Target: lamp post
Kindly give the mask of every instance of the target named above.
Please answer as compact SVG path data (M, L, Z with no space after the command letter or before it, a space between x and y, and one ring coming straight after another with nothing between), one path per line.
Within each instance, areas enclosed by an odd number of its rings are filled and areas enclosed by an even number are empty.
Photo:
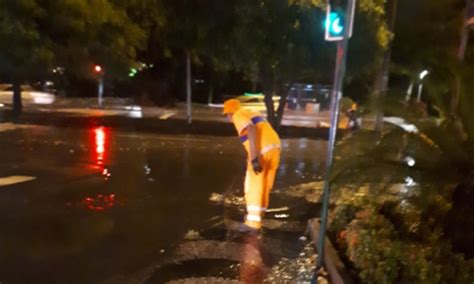
M466 0L466 10L465 17L463 23L461 38L460 46L458 50L458 61L463 62L465 57L466 49L468 43L470 28L471 30L474 26L474 1L470 0Z
M457 56L458 60L461 64L464 62L466 50L468 44L470 31L474 26L474 0L466 0L466 10L465 17L463 23L460 44ZM455 113L457 108L458 108L460 97L461 82L459 78L456 78L456 88L451 99L450 108L451 114Z
M419 76L420 83L419 84L417 99L417 102L421 102L421 97L423 89L423 84L422 82L425 77L429 74L429 71L427 70L425 70L421 72Z
M102 66L98 65L95 65L94 67L94 71L98 76L98 106L102 108L103 100L104 83L103 76L103 70Z
M186 54L186 87L187 101L186 99L187 105L187 118L188 124L192 124L192 85L191 81L192 79L192 75L191 56L189 50Z

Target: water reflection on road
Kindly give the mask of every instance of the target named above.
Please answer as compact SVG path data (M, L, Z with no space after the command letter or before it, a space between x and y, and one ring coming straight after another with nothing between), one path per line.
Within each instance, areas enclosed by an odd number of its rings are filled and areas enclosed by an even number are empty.
M320 179L325 167L326 148L326 142L318 140L310 140L306 138L299 139L284 139L282 142L282 149L283 147L281 163L278 174L278 181L277 185L284 186L291 185L295 183L315 180Z
M5 163L0 169L3 174L29 174L38 178L30 183L16 185L0 193L0 280L9 283L31 282L41 278L43 283L90 283L105 279L121 271L135 269L149 262L159 253L167 250L190 228L198 227L203 221L222 214L221 208L211 204L208 199L212 192L224 192L231 188L242 188L245 166L245 154L237 137L173 136L114 131L110 128L96 126L86 130L47 128L2 133L2 144L10 150L0 153L0 157ZM325 142L305 139L285 139L283 143L281 165L275 187L283 187L320 178L324 166Z

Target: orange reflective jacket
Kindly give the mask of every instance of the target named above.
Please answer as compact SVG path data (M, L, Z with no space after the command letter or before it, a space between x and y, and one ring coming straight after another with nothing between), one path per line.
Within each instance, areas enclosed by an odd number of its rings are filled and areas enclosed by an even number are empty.
M248 137L247 128L250 124L256 125L256 149L259 155L261 155L271 150L276 148L280 148L281 143L278 135L267 120L258 112L247 109L240 109L234 113L232 118L234 125L241 140L241 141L250 157L250 146Z

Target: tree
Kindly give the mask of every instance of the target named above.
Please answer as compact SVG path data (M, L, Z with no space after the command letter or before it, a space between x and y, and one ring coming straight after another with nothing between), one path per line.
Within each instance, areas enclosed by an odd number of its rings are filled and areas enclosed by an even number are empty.
M404 12L398 13L395 32L397 40L394 43L394 62L407 68L411 69L413 73L418 73L422 70L431 67L435 68L444 66L449 60L455 56L459 44L461 21L463 17L462 10L465 5L465 1L448 0L432 1L424 0L415 2L406 0L399 0L399 10Z
M443 82L448 85L449 92L452 94L451 99L455 98L455 94L459 93L459 73L463 68L456 58L460 40L460 29L463 24L464 15L465 1L448 0L432 1L419 1L415 3L411 1L399 0L400 10L405 12L399 14L397 18L397 27L395 31L397 39L394 43L393 52L393 60L396 66L393 71L393 75L399 73L408 77L411 81L416 83L420 72L426 69L438 74L443 73L438 79L437 83ZM429 76L427 79L433 78L433 76ZM468 51L468 62L470 58Z
M378 134L363 131L349 136L338 145L337 156L343 157L336 164L332 181L338 194L335 198L338 204L333 213L333 233L338 235L349 257L361 272L362 281L368 282L381 279L391 273L391 282L467 283L474 276L474 250L472 246L474 235L472 219L465 217L473 214L472 203L474 199L474 163L471 158L474 154L474 120L472 115L474 82L473 72L466 70L461 75L462 89L459 108L454 116L450 114L449 95L444 88L435 87L430 90L430 97L440 114L437 120L423 112L416 112L416 106L408 105L394 98L387 98L383 109L416 125L416 131L407 132L397 127L386 127L381 138ZM373 265L380 256L385 260L390 259L391 264L382 268ZM442 80L436 73L433 81ZM430 271L429 275L422 271Z
M91 78L91 67L97 63L103 65L108 77L125 77L129 68L135 61L137 50L144 48L146 32L142 27L132 21L127 13L127 9L137 2L129 1L113 1L109 0L91 1L69 0L23 0L21 1L1 1L0 6L0 41L0 72L9 76L14 86L14 113L18 115L22 110L20 85L24 82L47 76L52 66L58 66L65 67L67 73L80 77Z
M280 126L285 107L288 91L293 82L314 82L321 81L330 83L332 78L335 47L331 44L324 42L323 25L325 14L320 8L324 5L322 1L298 1L279 0L275 1L240 1L233 7L234 11L232 32L226 37L227 44L221 45L225 50L216 54L223 54L217 57L219 62L226 62L225 66L230 66L243 72L249 79L260 83L263 87L267 109L268 119L277 130ZM375 0L359 1L358 17L356 21L356 29L350 52L354 59L349 65L348 80L354 80L366 73L371 73L374 67L374 58L377 53L386 46L389 36L383 21L383 1ZM276 111L274 107L273 95L280 97L280 103Z
M427 92L445 92L444 98L451 106L450 116L458 115L459 101L459 95L462 90L462 78L464 73L474 70L469 63L472 63L472 48L468 48L467 58L465 66L459 62L457 55L460 39L460 29L463 24L466 1L446 0L434 1L420 1L415 3L411 1L399 0L400 12L397 17L397 23L395 32L397 40L394 42L393 53L394 68L392 68L392 75L401 75L409 80L404 86L400 86L400 81L392 85L391 97L397 94L397 88L412 86L419 82L419 75L422 70L430 70L430 75L425 81L428 85ZM425 101L431 105L429 98L425 96Z
M170 1L172 0L162 0L163 12L165 19L163 28L157 31L152 37L153 46L149 51L152 56L154 61L165 62L169 65L170 71L167 75L169 81L174 81L180 86L184 86L182 78L185 55L191 57L193 63L197 65L202 65L206 64L209 69L217 69L214 65L214 54L217 50L213 47L224 44L222 34L229 30L229 23L232 23L232 17L234 1L220 1L214 0L206 1L184 0ZM183 89L179 87L175 89Z
M160 0L164 17L161 28L154 31L149 38L149 49L146 54L153 61L159 61L167 58L172 60L176 66L172 68L173 73L184 74L176 62L183 62L183 55L189 51L195 64L206 65L211 70L210 79L218 72L231 72L244 74L245 79L252 81L254 86L260 85L266 95L267 114L271 123L278 129L281 123L287 95L292 83L299 82L323 82L330 85L332 77L335 45L324 42L324 20L323 1L315 0L238 1L234 0L224 1L212 0L208 1L182 0L176 1ZM390 38L384 19L383 0L360 0L355 33L350 50L351 60L348 67L349 71L348 81L367 80L373 72L376 55L386 46ZM275 111L272 96L279 96L282 103Z
M138 5L136 1L119 1L105 0L95 1L67 0L50 0L43 3L50 16L41 23L42 32L48 36L54 44L55 58L55 64L65 67L68 73L80 77L91 77L91 69L94 64L99 64L103 66L107 76L114 78L126 77L131 66L135 64L138 51L145 48L148 24L145 19L137 19L137 14L132 14L136 21L141 20L140 24L132 20L128 13L139 11L132 9ZM144 5L151 1L144 1L142 6L149 7Z
M18 115L22 112L21 91L21 85L23 81L44 75L53 61L54 57L51 40L38 30L37 21L45 17L46 13L34 0L26 0L24 1L0 1L0 72L7 75L13 83L13 108L14 114Z

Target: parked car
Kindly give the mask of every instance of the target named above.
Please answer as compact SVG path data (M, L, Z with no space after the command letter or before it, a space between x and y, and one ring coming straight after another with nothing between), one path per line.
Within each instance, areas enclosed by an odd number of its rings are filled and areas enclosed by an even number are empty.
M53 94L37 90L29 85L21 85L22 95L22 102L25 104L36 104L43 105L52 104L55 99L55 95ZM0 103L7 104L12 104L13 96L13 86L10 84L0 84Z

